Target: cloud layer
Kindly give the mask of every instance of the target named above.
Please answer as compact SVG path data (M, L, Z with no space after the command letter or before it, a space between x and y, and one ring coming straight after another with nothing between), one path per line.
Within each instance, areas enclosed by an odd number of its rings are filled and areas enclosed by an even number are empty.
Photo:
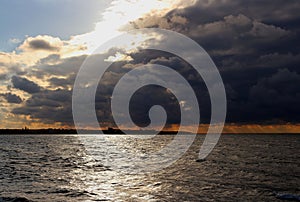
M131 21L123 24L119 31L125 29L152 27L159 27L179 32L195 40L208 52L217 66L224 81L228 100L227 123L300 123L300 92L298 87L300 83L300 48L299 44L300 28L300 4L298 0L285 1L281 0L246 1L230 0L219 1L214 0L183 3L184 1L176 3L177 7L172 7L166 10L160 9L158 13L153 11L145 13L139 18L127 18ZM0 95L5 103L11 105L11 111L7 112L2 109L2 113L9 113L15 116L27 116L31 119L42 124L58 123L64 126L73 126L71 103L72 88L77 72L90 50L87 44L81 41L86 38L96 36L97 32L73 37L65 41L56 37L44 35L26 38L13 53L0 53ZM196 74L192 67L183 60L171 54L152 51L128 52L128 56L133 60L116 61L107 71L101 80L95 100L98 118L106 126L113 123L110 108L110 99L114 86L122 76L132 68L149 63L159 64L172 67L186 78L191 84L199 100L202 123L208 123L210 119L210 104L208 92L200 76ZM179 123L178 112L179 103L163 89L154 87L140 90L133 99L131 105L132 117L137 124L144 125L148 122L147 111L151 105L159 103L166 107L168 115L168 124L174 124ZM109 51L105 57L113 56L125 53L117 49ZM194 57L192 52L189 57Z

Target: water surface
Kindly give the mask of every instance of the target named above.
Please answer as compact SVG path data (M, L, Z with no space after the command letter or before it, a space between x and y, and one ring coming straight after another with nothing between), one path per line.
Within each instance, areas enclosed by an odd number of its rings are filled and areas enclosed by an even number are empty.
M138 175L126 173L126 166L123 170L115 170L90 156L78 136L62 135L1 135L0 140L0 201L19 198L23 200L38 201L248 201L270 201L279 200L275 198L274 193L281 193L300 194L300 172L299 151L300 135L222 135L218 144L206 161L200 163L195 162L204 136L198 136L189 151L173 165L158 172ZM137 152L145 152L161 148L171 140L172 136L165 135L149 140L135 140L130 137L114 135L108 137L122 148ZM101 148L108 151L104 157L112 161L119 156L110 152L109 148ZM94 145L99 148L102 145Z

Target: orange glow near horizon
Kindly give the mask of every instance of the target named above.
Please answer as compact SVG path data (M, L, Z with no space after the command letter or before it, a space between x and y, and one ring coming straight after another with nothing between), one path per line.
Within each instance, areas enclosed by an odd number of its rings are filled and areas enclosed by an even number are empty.
M300 124L272 124L267 125L263 124L225 124L223 131L223 133L229 134L232 133L236 134L237 133L300 133ZM200 124L198 129L198 133L207 133L207 132L209 125L207 124ZM170 126L165 130L174 131L178 130L179 126L175 124ZM189 131L189 127L185 127L184 130Z
M223 133L226 134L251 133L300 133L300 124L284 124L272 125L252 124L228 124L224 126ZM60 123L50 124L43 124L33 123L29 125L25 125L23 126L32 129L42 129L53 128L70 129L74 129L74 127L66 125L61 125ZM198 129L198 133L202 134L206 133L209 125L207 124L200 124ZM163 130L167 131L176 131L179 129L179 125L175 124L171 125L170 125ZM188 131L190 127L183 127L183 130ZM133 128L130 130L138 130L138 128ZM94 130L91 128L85 128L87 129ZM100 128L104 130L108 128Z
M223 132L224 134L237 133L300 133L300 123L293 124L289 123L283 124L245 124L229 123L224 125ZM21 129L25 127L32 129L46 129L50 128L59 129L75 129L73 125L62 124L58 122L52 123L42 123L37 119L32 119L28 116L17 116L22 119L17 119L17 117L6 117L0 125L0 129ZM171 124L164 127L163 131L178 131L180 125L176 124ZM198 133L204 134L208 131L209 124L200 124L198 128ZM181 130L189 132L192 131L193 126L183 126ZM139 130L142 129L138 127L132 128L127 128L121 126L120 129L127 130ZM104 127L100 128L96 128L96 130L98 129L105 130L110 127L110 123L104 123ZM81 129L95 130L95 128L83 128ZM14 124L11 123L14 122Z
M254 124L227 124L224 126L223 133L229 134L227 133L299 133L300 131L300 124L276 124L272 125ZM198 133L205 133L207 130L208 126L206 125L207 126L200 125L199 128Z

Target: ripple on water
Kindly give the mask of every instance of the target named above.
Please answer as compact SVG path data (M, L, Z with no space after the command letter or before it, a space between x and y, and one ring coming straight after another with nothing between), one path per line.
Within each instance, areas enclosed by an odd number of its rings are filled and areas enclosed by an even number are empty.
M0 136L0 201L118 201L216 201L234 201L238 200L247 201L271 201L276 200L277 193L295 196L300 194L300 165L299 160L300 136L292 135L281 136L277 135L223 135L213 153L204 162L196 162L203 136L199 136L186 154L174 164L167 168L155 173L139 175L125 173L114 170L100 161L94 159L89 156L80 140L75 136ZM124 138L120 142L116 135L111 140L123 149L130 149L134 152L139 152L143 153L157 150L169 142L173 136L161 136L152 140L134 141L128 137ZM112 161L121 155L115 154L104 156ZM109 155L109 148L101 148L105 150ZM102 145L95 145L96 148Z

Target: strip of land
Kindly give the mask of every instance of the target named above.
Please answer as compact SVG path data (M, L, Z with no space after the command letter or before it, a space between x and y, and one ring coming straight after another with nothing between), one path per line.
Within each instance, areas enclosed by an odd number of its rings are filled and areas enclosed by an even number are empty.
M109 128L104 130L88 130L84 129L80 130L72 129L55 129L51 128L45 129L30 129L27 128L23 129L0 129L0 135L27 135L25 134L32 135L45 135L54 134L52 135L59 134L73 135L78 134L121 134L119 135L126 134L135 134L144 135L151 134L170 135L175 135L179 132L177 131L160 131L160 132L152 130L122 130L113 128ZM224 130L222 134L241 134L245 135L250 134L276 134L280 135L289 134L300 134L300 133L292 133L286 132L288 133L278 132L266 132L252 133L246 132L242 133L238 132L224 132ZM206 133L197 133L200 135L206 135ZM186 134L191 134L193 133L187 132L183 132Z
M159 132L157 131L153 131L149 130L145 131L137 130L125 130L123 131L119 129L110 128L103 130L87 130L81 129L83 130L69 129L55 129L51 128L47 129L30 129L27 128L23 129L0 129L0 135L15 134L41 134L39 135L48 134L104 134L154 134ZM160 131L159 134L177 134L177 131Z

